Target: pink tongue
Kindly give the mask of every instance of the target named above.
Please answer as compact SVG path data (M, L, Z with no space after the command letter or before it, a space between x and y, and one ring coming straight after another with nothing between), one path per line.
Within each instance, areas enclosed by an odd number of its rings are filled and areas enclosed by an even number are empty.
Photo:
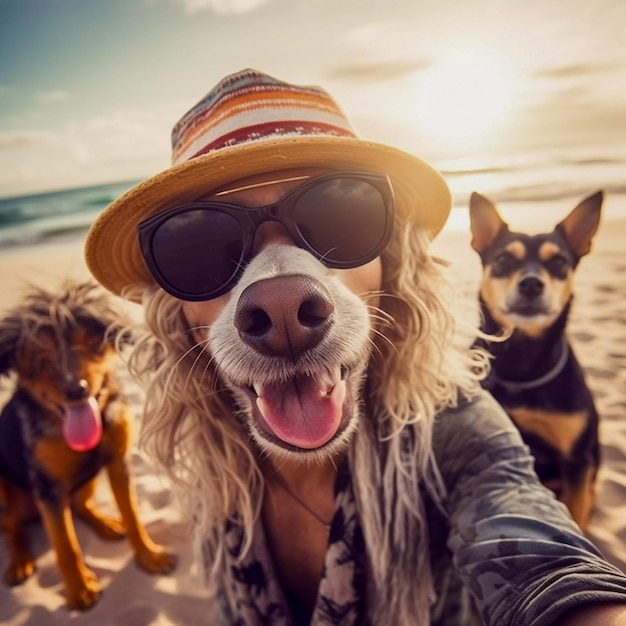
M305 449L317 448L331 439L337 431L342 417L342 408L345 395L345 383L341 380L332 388L332 392L328 395L328 384L306 377L300 377L288 382L264 386L261 397L257 398L257 406L267 425L277 437L289 444Z
M100 410L96 400L92 397L86 402L82 404L66 408L63 423L63 432L64 438L67 444L72 450L79 451L84 451L92 449L100 442L102 435L102 423Z

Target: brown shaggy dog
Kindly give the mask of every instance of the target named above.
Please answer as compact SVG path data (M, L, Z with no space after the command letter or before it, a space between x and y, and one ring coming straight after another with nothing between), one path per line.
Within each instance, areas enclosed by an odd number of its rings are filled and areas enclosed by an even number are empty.
M28 548L23 523L36 507L55 552L70 609L87 609L95 603L101 592L95 575L84 563L72 519L71 508L104 539L117 539L127 534L140 566L151 573L167 573L175 566L175 558L153 543L139 521L126 456L129 444L129 409L121 398L114 377L115 355L114 341L124 322L107 295L91 282L77 283L67 281L57 293L33 286L19 304L0 319L0 374L14 372L17 377L15 391L0 415L0 528L4 529L9 563L3 578L8 585L19 585L34 572L35 562ZM122 521L103 516L95 510L92 500L97 475L104 466L107 470L112 489L122 516Z

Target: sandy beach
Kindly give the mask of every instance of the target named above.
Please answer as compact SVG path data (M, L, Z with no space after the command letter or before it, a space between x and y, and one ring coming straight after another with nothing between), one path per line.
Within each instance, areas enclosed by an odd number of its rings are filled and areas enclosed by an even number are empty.
M193 552L186 523L179 514L170 488L143 454L134 449L132 460L142 519L152 537L178 553L180 564L172 576L153 577L138 569L127 542L106 543L80 522L76 522L78 535L87 562L99 576L104 592L97 605L85 614L68 612L54 557L40 524L35 523L29 530L37 560L38 571L24 585L12 589L0 584L0 623L10 626L50 626L69 623L126 626L169 626L177 624L189 626L206 623L206 601L204 591L192 568ZM569 334L575 350L584 367L601 416L602 465L598 485L598 499L588 536L611 561L626 572L626 339L626 254L622 249L626 238L626 220L615 219L603 223L591 255L582 261L576 276L576 296L570 319ZM61 275L88 276L82 258L82 235L61 240L0 251L1 314L18 298L23 280L52 285ZM470 249L468 231L443 231L433 247L433 252L452 261L464 289L475 293L480 271L478 256ZM141 417L142 394L120 367L138 422ZM98 501L103 509L115 514L106 480L103 476L98 493ZM5 401L10 384L4 378L0 383L0 400ZM6 549L0 544L0 572L6 568Z

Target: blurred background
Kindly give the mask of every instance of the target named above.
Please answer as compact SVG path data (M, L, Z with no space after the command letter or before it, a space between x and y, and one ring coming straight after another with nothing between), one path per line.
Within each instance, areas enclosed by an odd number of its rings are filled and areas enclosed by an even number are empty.
M225 75L250 66L293 83L323 85L341 103L362 136L407 150L435 165L447 177L457 208L446 228L467 229L467 198L473 189L490 196L524 220L568 211L578 200L600 188L607 190L606 217L626 217L626 4L620 0L331 0L0 0L0 244L26 243L73 230L84 230L106 205L137 181L169 167L169 135L173 123ZM73 190L61 195L31 196L58 190Z

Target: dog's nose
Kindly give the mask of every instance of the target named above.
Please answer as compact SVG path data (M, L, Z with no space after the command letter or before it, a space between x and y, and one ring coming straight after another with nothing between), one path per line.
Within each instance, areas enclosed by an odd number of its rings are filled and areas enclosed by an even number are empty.
M301 275L287 275L258 281L247 287L240 296L237 306L234 322L242 340L262 354L285 357L295 361L302 353L318 345L332 324L334 308L329 292L320 282L310 277Z
M541 295L543 291L544 285L543 281L539 278L535 276L528 276L519 281L518 289L521 294L526 297L531 298Z
M84 379L79 379L81 380L68 382L64 389L65 398L69 401L77 401L86 399L89 395L89 383Z

